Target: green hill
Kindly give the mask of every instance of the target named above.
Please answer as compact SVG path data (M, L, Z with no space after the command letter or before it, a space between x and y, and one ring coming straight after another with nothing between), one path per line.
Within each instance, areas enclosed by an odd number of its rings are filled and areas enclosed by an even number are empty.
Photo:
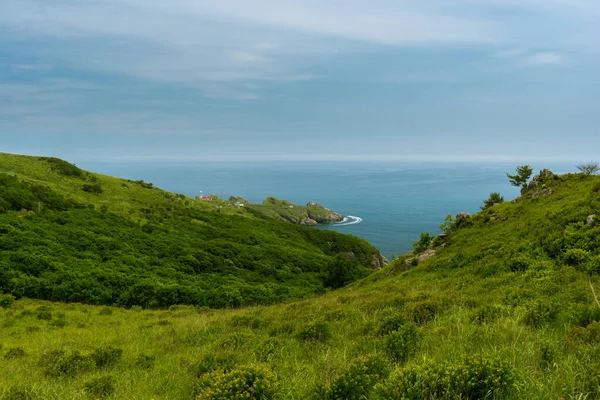
M167 310L144 310L57 303L23 299L12 304L8 296L0 300L6 309L0 312L2 355L0 382L4 398L74 399L107 396L132 399L595 399L600 398L600 306L593 291L600 291L600 223L591 215L600 215L600 177L574 174L538 180L529 191L513 202L494 205L473 216L446 224L447 235L418 245L420 254L408 254L350 286L315 297L276 305L220 310L176 305Z
M0 154L0 286L4 292L19 297L108 305L165 307L176 303L215 307L229 307L247 304L267 304L323 291L327 287L337 287L368 274L373 262L381 259L377 250L362 239L333 232L306 228L264 218L256 211L225 206L226 202L218 201L203 202L163 191L144 181L128 181L87 172L59 159Z

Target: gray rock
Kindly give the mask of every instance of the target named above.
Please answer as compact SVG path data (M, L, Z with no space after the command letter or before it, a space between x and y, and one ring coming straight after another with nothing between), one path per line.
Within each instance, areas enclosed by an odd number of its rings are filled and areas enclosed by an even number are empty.
M529 184L525 187L521 189L521 195L530 192L539 188L540 187L544 187L545 184L552 180L559 179L559 176L555 174L549 169L542 169L539 174L535 175ZM542 195L547 195L546 193ZM536 196L539 197L541 196Z
M543 189L538 191L532 194L532 198L536 198L546 196L551 195L553 192L551 188L545 188Z
M594 213L593 215L589 215L586 219L586 225L593 225L595 223L596 219L596 215Z
M456 215L456 221L459 222L466 220L472 219L471 218L471 214L467 212L461 212Z

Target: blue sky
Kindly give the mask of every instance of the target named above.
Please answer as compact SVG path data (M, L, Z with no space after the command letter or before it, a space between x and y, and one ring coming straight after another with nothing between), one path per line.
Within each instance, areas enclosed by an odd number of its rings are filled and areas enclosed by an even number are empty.
M596 158L600 147L600 2L596 0L293 0L0 0L0 151L53 155L73 160L352 160L579 161Z

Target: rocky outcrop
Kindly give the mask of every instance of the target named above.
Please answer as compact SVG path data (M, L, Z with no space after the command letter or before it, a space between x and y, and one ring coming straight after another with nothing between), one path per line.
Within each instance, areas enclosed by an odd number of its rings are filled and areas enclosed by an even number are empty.
M339 222L343 221L344 217L340 214L324 207L313 201L311 201L306 205L308 218L315 220L318 223L326 224L329 223Z
M371 263L372 268L375 269L379 269L389 264L389 260L386 259L383 255L379 254L375 255L373 255Z
M547 195L552 194L552 191L548 192L546 187L551 181L559 179L559 176L555 174L549 169L542 169L539 174L535 175L529 184L521 189L521 195L531 192L537 191L534 193L538 195L534 197L539 197Z
M402 270L405 271L409 270L415 267L419 264L435 256L437 252L433 249L428 249L421 253L407 259L403 262L402 266Z
M589 215L586 219L586 225L594 225L596 221L596 216L594 213L593 215Z
M468 220L472 218L471 214L467 212L461 212L456 215L456 222L458 223L463 221Z

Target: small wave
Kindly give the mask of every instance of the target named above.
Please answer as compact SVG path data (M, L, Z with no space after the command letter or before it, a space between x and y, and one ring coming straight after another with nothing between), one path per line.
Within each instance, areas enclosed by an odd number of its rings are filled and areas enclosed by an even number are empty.
M349 216L351 215L344 217L344 219L340 222L335 225L340 226L353 225L356 224L360 223L364 220L362 218L355 216Z

